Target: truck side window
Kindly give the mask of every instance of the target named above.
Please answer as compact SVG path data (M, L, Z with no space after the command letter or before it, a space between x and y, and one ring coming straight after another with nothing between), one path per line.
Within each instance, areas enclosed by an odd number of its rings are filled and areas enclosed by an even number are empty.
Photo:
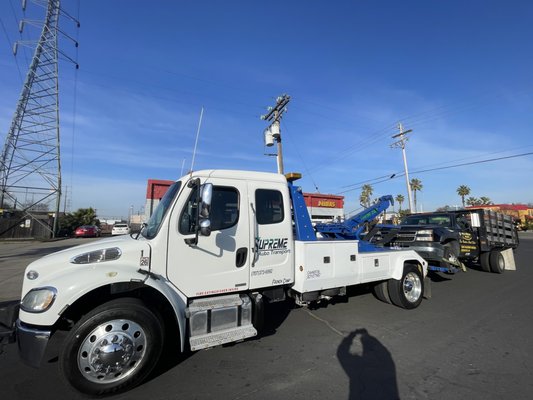
M458 225L460 229L469 229L471 225L470 221L469 220L469 214L458 214L456 220Z
M257 209L256 214L257 222L262 225L273 224L283 221L284 217L283 197L281 192L276 190L258 189L255 193L255 200Z
M216 186L213 189L213 194L210 215L212 231L227 229L237 224L239 217L239 193L236 188Z
M214 186L210 213L211 227L212 231L227 229L233 226L238 222L239 214L239 192L234 188L230 187ZM180 217L179 226L179 232L184 235L195 233L196 215L198 206L197 201L197 187L192 191Z

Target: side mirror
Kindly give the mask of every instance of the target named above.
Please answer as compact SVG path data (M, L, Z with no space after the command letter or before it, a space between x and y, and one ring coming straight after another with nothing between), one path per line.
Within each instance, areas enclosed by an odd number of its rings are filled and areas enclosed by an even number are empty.
M209 218L212 198L213 189L213 185L210 183L206 183L200 187L201 193L201 200L199 210L199 223L200 235L205 236L209 236L211 232L211 223Z
M212 198L213 189L213 185L210 183L205 183L200 187L201 195L201 200L199 214L200 218L207 219L209 218L210 211Z
M197 196L198 206L196 214L195 233L195 237L184 239L189 246L194 246L198 244L198 235L206 236L210 236L211 230L211 222L209 218L213 191L213 185L210 183L205 183L199 187L199 195ZM196 180L193 184L198 184L200 180Z
M202 219L200 222L200 234L203 236L210 236L211 230L211 223L209 219Z

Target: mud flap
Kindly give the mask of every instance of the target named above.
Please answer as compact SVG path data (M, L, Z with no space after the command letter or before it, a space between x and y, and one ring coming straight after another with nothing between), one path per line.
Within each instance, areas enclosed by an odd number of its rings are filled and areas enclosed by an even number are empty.
M516 270L516 266L515 262L513 249L510 249L512 248L501 251L502 256L504 257L505 265L505 270Z
M423 298L428 299L430 299L432 295L431 290L431 279L430 279L426 276L424 279L424 289Z

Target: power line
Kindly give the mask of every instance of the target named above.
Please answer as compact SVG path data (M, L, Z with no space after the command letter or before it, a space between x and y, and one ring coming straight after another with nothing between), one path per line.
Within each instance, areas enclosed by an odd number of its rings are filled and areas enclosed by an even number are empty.
M11 50L11 44L13 43L10 38L6 28L2 19L0 17L0 25L1 25L9 45L10 45L10 52ZM23 78L21 70L16 57L14 57L20 80L22 82L23 82Z
M530 155L533 155L533 152L527 152L529 153L525 153L513 155L508 156L482 160L466 163L457 164L438 168L434 168L422 170L419 170L412 172L417 174L422 173L452 168L470 165L474 165L478 164L485 163L507 159L522 157Z
M533 152L524 153L507 156L476 161L445 166L437 168L421 169L422 170L411 171L412 174L418 174L442 170L464 166L474 165L479 164L486 163L527 156L533 155ZM406 173L397 173L392 175L388 179L383 179L373 183L374 185L404 176ZM339 192L336 194L342 194L357 190L362 188L363 185Z
M319 192L319 189L304 159L299 151L297 146L292 139L291 135L288 135L289 140L293 145L292 149L290 150L294 150L300 159L301 162L304 168L305 173L306 171L306 176L308 175L314 186L317 192ZM287 131L286 121L282 120L282 124L285 132L286 131Z
M71 190L70 198L72 198L74 189L73 181L74 169L75 142L76 132L77 114L78 84L78 73L80 69L76 68L74 74L74 79L73 98L72 105L73 109L72 114L71 149L70 172L70 192ZM80 22L80 1L78 0L77 5L76 20ZM79 47L76 47L75 53L75 58L76 64L78 63L79 51ZM75 39L78 43L79 35L79 28L76 31L76 37ZM65 196L66 199L66 193Z
M528 148L533 147L533 145L526 145L524 146L520 146L494 152L487 153L470 157L466 157L439 163L435 164L430 164L426 166L420 168L429 168L435 166L439 166L444 164L448 164L452 162L457 162L475 158L480 158L478 157L508 152L520 149L524 149ZM396 171L396 172L374 178L369 179L351 184L341 186L341 188L348 188L358 186L360 186L364 184L371 183L375 181L384 179L384 181L391 179L397 176L403 176L400 171Z

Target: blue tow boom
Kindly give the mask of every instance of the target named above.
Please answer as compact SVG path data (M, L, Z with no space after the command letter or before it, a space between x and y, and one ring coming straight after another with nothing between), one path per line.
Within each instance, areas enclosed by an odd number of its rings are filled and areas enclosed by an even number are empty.
M386 210L389 206L395 204L392 195L384 195L379 198L377 202L354 216L340 223L324 223L316 224L315 230L324 236L330 238L349 240L361 240L361 235L365 228L365 223L372 221L381 213Z

